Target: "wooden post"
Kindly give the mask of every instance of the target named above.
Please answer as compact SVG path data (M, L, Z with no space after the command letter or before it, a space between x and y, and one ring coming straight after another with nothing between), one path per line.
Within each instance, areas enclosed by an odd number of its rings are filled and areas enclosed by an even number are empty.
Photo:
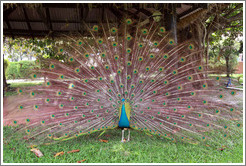
M174 39L174 42L177 43L177 15L176 10L177 4L169 4L168 7L168 9L164 9L164 24L166 28L166 30L171 32L170 35L171 38Z

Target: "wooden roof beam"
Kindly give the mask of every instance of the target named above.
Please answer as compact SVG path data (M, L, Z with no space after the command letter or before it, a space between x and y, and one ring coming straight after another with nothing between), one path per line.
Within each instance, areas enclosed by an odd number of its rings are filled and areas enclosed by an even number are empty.
M76 3L44 3L43 2L42 7L47 8L77 8L78 6L78 4Z
M72 31L66 30L68 31L61 31L63 30L56 31L52 33L52 37L50 34L49 36L50 32L49 30L42 31L44 30L31 30L33 31L25 30L21 30L15 31L17 30L12 30L4 29L4 35L7 36L11 36L11 34L14 34L16 36L23 36L28 37L32 36L29 34L31 34L36 37L36 36L43 37L50 37L54 38L57 37L61 36L60 37L64 34L65 34L78 37L78 34L81 34L77 31ZM84 32L84 33L80 35L83 36L91 36L90 32Z
M178 19L181 19L185 16L192 13L193 12L199 9L207 9L208 8L208 4L206 3L200 3L198 4L185 4L188 5L192 5L192 7L188 10L178 15Z
M48 30L49 28L50 30L50 26L48 22L48 21L45 16L41 9L44 9L42 8L37 8L37 10L36 10L38 14L42 20L31 20L31 22L43 22ZM19 21L17 20L10 20L13 21Z
M82 22L81 20L77 21L79 20L50 20L51 23L76 23L80 24ZM30 23L45 23L47 27L47 29L50 29L48 25L47 26L47 21L44 21L47 19L44 19L40 20L29 20ZM12 19L8 19L8 21L13 22L27 22L24 20ZM88 22L84 21L86 23L91 24L89 23L95 24L99 22L97 21L92 21ZM113 21L109 21L109 23L114 23ZM107 23L105 19L104 22L101 23ZM84 16L80 17L83 18ZM86 16L88 15L84 15Z
M8 29L12 30L12 28L10 24L10 22L8 18L10 14L14 12L16 10L16 6L12 7L14 8L9 8L4 10L3 18L6 23L8 27ZM11 36L14 40L14 35L12 34L11 35Z
M33 31L32 30L28 16L25 8L26 7L22 7L22 9L24 13L25 18L28 28L29 31ZM34 39L33 35L31 33L32 38Z
M4 15L4 17L8 17L10 14L16 10L16 6L12 7L14 8L8 8L4 9L3 17Z
M45 8L46 16L47 24L50 31L53 31L52 25L51 21L50 16L49 8Z
M82 29L83 21L83 16L84 10L83 6L80 6L80 30L79 30L82 35L83 33L83 27Z

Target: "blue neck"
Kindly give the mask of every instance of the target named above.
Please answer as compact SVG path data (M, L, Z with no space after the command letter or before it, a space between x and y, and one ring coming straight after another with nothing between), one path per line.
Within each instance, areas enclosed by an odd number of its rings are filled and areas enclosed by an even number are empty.
M118 125L120 126L118 127L129 128L130 126L129 121L127 117L125 108L125 104L124 103L122 104L121 113L120 120Z

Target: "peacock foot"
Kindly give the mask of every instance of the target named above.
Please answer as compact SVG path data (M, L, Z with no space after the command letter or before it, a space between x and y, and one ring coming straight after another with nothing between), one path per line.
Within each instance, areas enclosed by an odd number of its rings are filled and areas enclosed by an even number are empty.
M129 141L124 138L124 139L120 141L123 143L127 142Z

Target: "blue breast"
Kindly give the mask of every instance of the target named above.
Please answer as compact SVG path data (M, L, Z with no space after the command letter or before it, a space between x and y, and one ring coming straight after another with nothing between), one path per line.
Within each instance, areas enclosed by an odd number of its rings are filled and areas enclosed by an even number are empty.
M129 128L130 126L129 121L126 114L125 108L125 104L122 105L120 120L118 126L124 128Z

